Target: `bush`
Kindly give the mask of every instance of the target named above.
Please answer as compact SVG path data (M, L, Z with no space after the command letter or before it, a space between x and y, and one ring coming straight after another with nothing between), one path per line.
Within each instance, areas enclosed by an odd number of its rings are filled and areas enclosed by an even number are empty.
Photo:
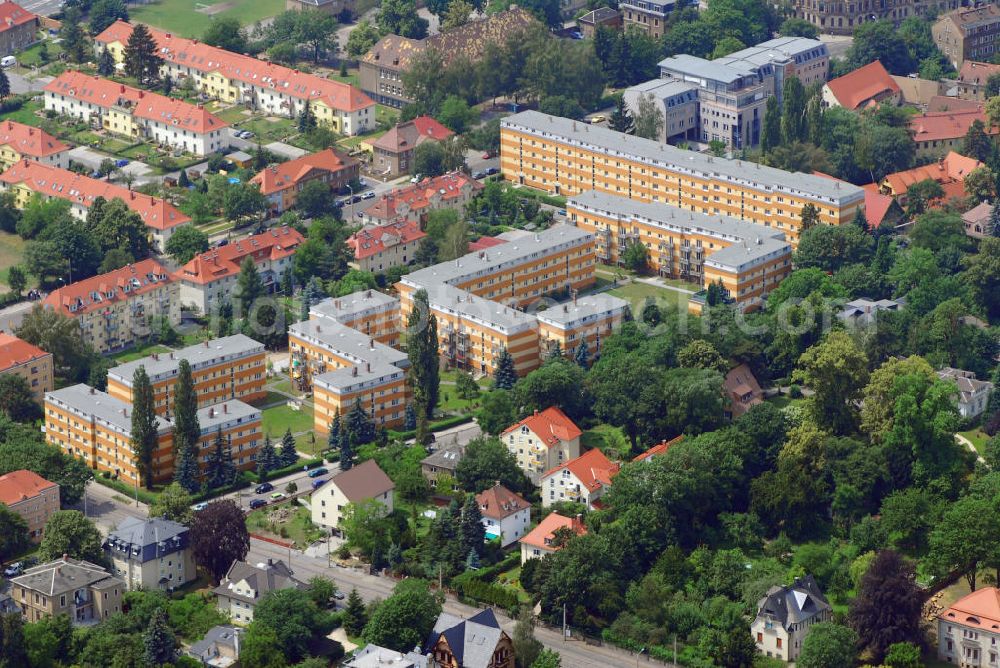
M452 582L463 596L479 602L498 606L508 610L512 610L519 605L517 596L514 592L504 587L474 579L462 580L454 577Z
M792 399L798 399L802 397L802 391L800 387L796 384L792 384L789 388L788 396Z
M462 415L443 419L430 425L430 431L439 431L470 422L474 419L471 415ZM388 430L388 435L391 440L399 440L404 441L415 437L415 430L402 431Z
M137 496L140 501L148 505L156 501L159 495L142 487L137 488L127 485L119 480L110 478L106 478L98 476L94 479L100 484L110 488L130 498L134 498Z

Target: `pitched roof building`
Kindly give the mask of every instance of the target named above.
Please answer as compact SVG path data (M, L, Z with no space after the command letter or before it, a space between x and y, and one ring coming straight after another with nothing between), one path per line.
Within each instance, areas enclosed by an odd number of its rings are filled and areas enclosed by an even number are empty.
M909 188L916 183L926 180L932 180L941 185L944 192L944 201L954 198L961 198L966 196L964 180L971 172L984 165L977 160L949 150L949 153L937 162L890 174L879 183L881 193L893 196L903 202Z
M421 461L422 473L429 483L432 489L437 487L438 476L446 474L454 478L457 465L465 455L465 446L461 444L454 444L439 448Z
M996 664L998 657L997 646L1000 642L1000 591L995 587L982 587L958 600L937 616L937 654L939 659L950 664L961 665L985 665Z
M555 539L555 533L560 529L568 529L576 535L583 535L587 533L586 527L579 516L568 518L553 512L547 516L533 529L519 541L521 546L521 563L524 564L529 558L539 558L555 552L562 548Z
M940 379L954 382L957 387L957 404L959 411L963 418L973 418L985 411L990 395L994 388L993 382L977 380L974 372L948 367L944 367L936 373Z
M119 185L103 180L98 180L63 169L29 160L24 160L10 167L0 175L0 190L14 190L17 208L23 208L34 194L40 194L44 199L57 198L71 202L71 212L76 218L84 220L95 199L101 197L107 200L120 199L133 211L139 215L155 245L162 250L170 237L178 228L191 222L190 218L167 201L150 195L141 194Z
M194 658L210 668L228 668L238 663L244 629L238 627L226 625L220 625L210 629L202 639L192 644L184 653Z
M813 624L831 620L833 616L832 608L823 595L813 576L808 575L796 579L789 587L774 586L758 604L758 613L751 627L758 650L763 654L786 661L795 661L801 652L802 642Z
M442 141L454 136L453 132L430 116L420 116L403 123L398 123L391 129L372 143L373 151L373 169L391 178L411 171L414 152L417 146L429 141L434 142Z
M501 547L506 547L521 538L527 531L530 521L530 512L531 504L521 497L497 482L494 486L476 495L476 501L479 506L482 517L482 522L486 530L486 541L499 538Z
M0 56L12 55L23 50L38 41L38 31L40 24L39 16L8 0L4 0L0 5Z
M100 622L121 611L122 596L125 589L125 583L101 567L86 561L68 558L64 555L61 559L27 569L23 575L11 579L13 599L20 607L23 616L28 623L63 614L68 615L72 626L89 626Z
M255 565L242 561L234 561L219 586L212 590L217 597L219 611L229 615L234 622L241 625L247 625L252 621L255 607L268 593L285 589L306 589L307 585L294 577L294 573L284 561L268 559L266 564L262 562Z
M997 40L1000 36L1000 7L994 4L980 4L972 7L963 7L942 15L931 27L932 36L937 47L956 68L960 68L967 59L976 60L989 60L997 53Z
M443 208L453 208L461 211L468 202L485 187L482 183L461 171L455 171L440 176L425 178L418 183L383 194L365 213L365 221L378 225L401 221L422 222L430 211Z
M822 95L824 104L829 107L839 106L853 111L887 102L898 105L902 98L901 89L878 60L841 77L829 81L823 86Z
M753 373L747 364L741 363L729 371L724 378L723 389L729 399L729 404L725 411L728 417L735 418L747 412L753 406L763 402L763 393Z
M0 502L24 519L28 527L28 535L32 542L40 542L43 535L45 525L50 516L60 509L60 498L59 485L43 478L32 471L21 469L0 476Z
M53 388L54 379L53 356L40 348L17 337L0 331L0 375L7 374L15 374L24 378L30 389L34 399L40 403L44 399L44 394Z
M109 534L103 546L106 555L113 565L115 574L124 578L130 589L163 590L174 590L197 577L192 548L188 539L189 529L185 525L163 518L141 518L127 517Z
M620 471L620 465L609 460L600 449L594 448L580 456L545 472L541 477L539 483L541 488L542 506L547 507L557 502L568 501L582 503L591 508L598 507L600 498L610 486L613 478Z
M668 441L663 441L651 447L642 453L636 456L632 460L633 463L642 462L649 462L654 458L667 452L672 447L684 439L684 434L672 438Z
M995 64L970 60L965 60L959 69L958 83L956 92L961 99L966 100L984 101L987 97L986 88L989 78L994 75L1000 74L1000 64Z
M354 254L354 260L351 264L358 269L375 273L383 272L393 267L412 263L421 240L428 235L420 229L420 222L403 220L381 225L371 225L363 227L347 238L346 243Z
M1000 134L1000 126L991 126L984 111L982 107L975 109L925 113L911 116L908 124L917 148L917 156L939 158L951 151L962 151L965 137L973 123L977 121L983 122L985 134L993 136Z
M486 609L467 619L447 613L440 614L425 644L424 651L433 657L434 664L459 668L514 668L515 662L512 640L501 627L492 609Z
M335 193L357 178L359 173L359 163L356 159L339 153L330 147L322 151L303 156L286 162L268 166L252 177L251 182L258 184L269 205L275 213L280 213L295 206L298 194L306 183L317 180L325 184Z
M967 235L976 239L980 239L993 234L990 223L990 219L992 215L993 205L988 202L983 202L961 215Z
M313 522L322 526L338 527L343 516L343 511L348 504L356 504L369 501L381 503L386 514L391 513L393 509L393 493L395 485L374 460L368 460L334 476L312 494L311 501Z
M536 411L532 414L504 430L500 435L500 439L515 457L520 467L537 481L541 473L579 457L581 431L575 424L560 408L553 406L540 412Z
M5 169L22 160L26 159L57 167L64 168L68 166L68 153L71 148L53 136L41 129L10 120L4 120L0 125L0 169Z

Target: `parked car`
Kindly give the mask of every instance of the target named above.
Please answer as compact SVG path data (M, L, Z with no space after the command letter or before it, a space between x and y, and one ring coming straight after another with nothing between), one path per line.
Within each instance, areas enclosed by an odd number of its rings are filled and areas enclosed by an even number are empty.
M374 191L366 191L361 197L362 200L366 200L375 198L376 194Z
M284 493L280 492L276 492L272 494L271 493L270 498L275 501L279 501L283 500L287 497Z
M605 122L608 119L603 115L595 115L589 119L589 123L594 124Z
M315 478L319 477L328 473L328 469L323 467L319 467L310 471L307 475L311 478Z
M4 570L3 574L7 577L15 577L23 573L24 568L22 562L15 562L8 565Z
M481 179L485 177L486 175L484 171L475 171L477 172L473 172L472 177L475 179Z
M423 175L421 174L417 174L410 178L410 183L417 183L421 180Z
M338 591L333 595L333 596L335 600L344 600L345 596L342 592Z
M489 151L482 153L482 159L490 159L495 156L493 156Z
M567 211L564 209L559 209L557 212L557 214L563 217L566 217L567 215Z
M274 490L273 484L265 482L258 485L254 490L256 494L263 494Z
M312 482L312 487L313 489L317 489L325 484L326 480L327 479L317 479Z
M207 502L201 502L193 506L193 510L197 512L203 511L207 508L208 504Z
M495 167L491 167L486 170L486 174L489 175L494 175L499 173L499 169Z
M126 166L130 163L130 161L126 159L118 159L115 164L116 168L122 168Z
M268 502L264 499L254 499L250 501L249 506L250 510L255 510L266 506Z

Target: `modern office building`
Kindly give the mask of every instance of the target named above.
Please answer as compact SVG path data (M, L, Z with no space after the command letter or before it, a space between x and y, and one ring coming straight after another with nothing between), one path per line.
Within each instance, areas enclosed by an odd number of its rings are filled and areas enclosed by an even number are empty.
M859 187L809 174L794 173L740 160L719 158L676 148L663 143L619 133L612 130L528 110L501 120L501 170L506 180L570 198L591 189L641 202L666 204L699 213L720 215L772 227L783 233L793 246L797 244L803 206L813 204L821 222L836 225L853 221L856 212L864 207L864 191Z
M931 32L937 47L956 68L961 68L966 60L979 61L990 61L1000 50L1000 7L992 3L984 3L961 8L943 15L932 25Z
M640 100L653 103L663 117L663 126L659 136L654 138L659 141L676 143L680 141L701 139L699 116L699 86L691 82L660 78L644 82L628 88L623 93L623 99L634 117L640 113Z

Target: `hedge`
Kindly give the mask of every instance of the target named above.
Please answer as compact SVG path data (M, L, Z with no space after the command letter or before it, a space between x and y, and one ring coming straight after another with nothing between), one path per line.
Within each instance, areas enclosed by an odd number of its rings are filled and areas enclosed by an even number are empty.
M430 432L443 430L473 421L473 415L463 415L446 418L430 425ZM389 439L402 440L407 440L415 437L417 430L398 431L392 430L388 430Z
M324 461L322 457L305 460L300 460L295 464L267 472L267 479L269 480L306 469L315 468L322 465ZM251 483L258 483L260 479L256 472L250 471L245 471L244 474Z
M634 652L645 650L650 657L666 662L673 662L674 653L673 648L657 645L647 645L616 633L609 628L606 628L601 631L601 639L606 643ZM678 657L678 665L685 665L680 654Z
M476 601L501 607L507 610L512 610L517 607L519 603L517 595L504 587L475 579L457 580L453 578L452 583L461 594Z
M106 478L99 474L94 478L98 483L110 488L124 495L129 498L134 499L137 495L139 500L147 505L151 504L157 500L158 496L155 492L150 491L140 486L137 492L135 487L127 485L119 480L111 478Z

